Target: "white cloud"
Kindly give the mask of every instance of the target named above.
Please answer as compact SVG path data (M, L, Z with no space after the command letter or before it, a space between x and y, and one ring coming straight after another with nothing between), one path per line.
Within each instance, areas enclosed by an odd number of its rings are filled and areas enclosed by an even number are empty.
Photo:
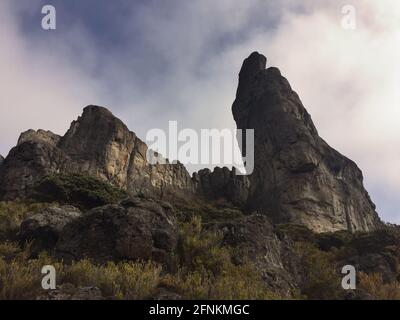
M41 43L37 46L25 40L21 31L17 26L10 7L11 2L4 1L0 2L0 37L1 41L0 54L0 85L2 89L0 97L0 108L1 112L0 123L1 132L0 137L0 153L6 155L11 147L15 145L18 137L21 132L31 128L37 129L42 128L51 130L57 133L63 134L69 126L70 122L80 114L82 107L92 101L98 96L92 81L70 61L61 47L56 47L46 43L46 34L50 31L43 31L44 35ZM40 28L40 20L37 27Z

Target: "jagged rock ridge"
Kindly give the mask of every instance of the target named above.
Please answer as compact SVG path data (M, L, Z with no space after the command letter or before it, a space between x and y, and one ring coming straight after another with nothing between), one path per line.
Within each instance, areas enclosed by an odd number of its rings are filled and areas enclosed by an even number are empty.
M70 128L64 136L60 137L48 131L40 130L36 131L30 130L21 134L17 146L11 150L0 170L1 191L3 199L11 199L25 196L29 191L43 176L56 173L86 173L111 183L133 194L151 194L161 198L169 195L190 194L194 193L194 185L190 176L182 164L150 165L146 159L147 145L142 141L106 108L95 106L89 106L84 108L82 116L72 123Z
M215 168L213 172L205 169L191 176L182 164L150 165L146 159L147 145L142 141L106 108L88 105L63 137L44 130L29 130L21 134L17 146L12 149L0 168L0 198L7 199L26 196L31 188L44 176L56 173L87 173L128 191L130 195L145 194L164 199L182 198L188 200L199 197L211 200L223 198L251 212L255 211L269 217L276 222L290 222L305 225L318 232L341 230L366 231L377 229L381 223L375 211L375 207L363 186L362 173L354 163L329 146L318 134L310 116L303 106L299 98L277 68L266 68L266 58L255 51L245 60L240 73L236 99L232 107L233 115L239 129L255 129L255 170L250 176L239 176L227 168Z

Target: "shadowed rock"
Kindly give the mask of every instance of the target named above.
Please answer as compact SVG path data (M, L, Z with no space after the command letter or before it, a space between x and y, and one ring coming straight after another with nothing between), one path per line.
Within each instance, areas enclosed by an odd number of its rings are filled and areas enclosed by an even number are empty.
M151 260L171 266L172 262L171 254L175 248L177 240L177 230L176 219L171 206L167 203L139 198L133 198L116 205L108 205L90 210L81 217L66 225L61 234L56 247L57 255L66 260L77 260L87 257L101 263L109 261L130 260Z
M261 274L266 284L273 290L283 296L289 297L293 291L297 289L298 276L298 270L295 269L298 264L297 257L294 253L292 242L287 239L280 239L275 231L273 226L265 215L253 214L238 220L217 224L216 228L222 232L224 239L224 244L234 247L237 252L239 257L252 261Z
M50 250L54 248L61 232L65 225L81 216L81 212L77 208L70 206L51 206L51 207L44 209L32 216L26 219L21 223L20 230L18 234L18 238L21 243L32 242L31 247L31 251L34 256L45 250Z

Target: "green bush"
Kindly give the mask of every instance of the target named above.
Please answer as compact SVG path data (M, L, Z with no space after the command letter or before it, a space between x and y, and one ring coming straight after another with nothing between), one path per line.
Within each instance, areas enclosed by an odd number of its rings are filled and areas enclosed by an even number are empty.
M332 232L319 234L317 238L318 247L322 250L324 251L328 251L334 248L338 249L343 247L344 246L349 244L352 239L355 236L348 231L343 230L343 231Z
M194 271L207 270L215 274L220 273L226 266L230 259L230 253L228 248L222 246L222 235L217 232L203 231L201 219L200 217L194 217L190 222L182 224L180 232L177 250L177 255L179 260L179 264L188 271Z
M36 200L48 202L56 201L60 203L64 203L76 206L83 210L111 203L115 203L126 197L126 192L113 186L110 184L88 175L78 174L58 174L44 177L34 188L31 197Z
M286 236L296 242L300 242L317 243L317 239L318 235L311 230L306 227L306 226L295 224L288 223L286 224L280 224L276 225L276 231L282 236Z
M395 227L386 227L372 232L355 234L352 240L348 245L355 249L359 254L373 253L377 253L382 252L383 248L390 246L400 246L400 233L399 228Z
M205 224L209 224L227 221L230 221L242 218L244 216L243 212L239 209L235 207L229 206L220 206L216 204L212 204L197 200L190 203L181 201L177 199L174 203L174 206L177 210L179 220L183 222L190 222L193 217L196 216L200 217L204 225Z

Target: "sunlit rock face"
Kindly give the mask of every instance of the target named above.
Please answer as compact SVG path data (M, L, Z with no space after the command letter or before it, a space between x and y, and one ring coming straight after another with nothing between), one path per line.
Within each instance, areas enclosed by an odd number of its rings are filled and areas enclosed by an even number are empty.
M95 106L89 106L84 109L82 116L72 123L70 128L66 134L60 141L59 147L64 150L72 160L68 166L67 171L77 172L82 171L92 174L128 191L133 194L140 193L151 193L161 197L175 193L195 192L190 176L182 164L165 164L150 165L146 159L147 145L137 137L135 133L131 132L122 121L112 115L110 111L104 108Z
M195 192L193 181L183 164L162 164L150 165L146 159L147 145L128 129L125 124L105 108L97 106L89 106L83 109L83 113L77 120L72 122L70 128L64 136L60 137L48 131L40 130L36 131L30 130L21 134L17 146L12 149L0 170L1 194L3 198L8 199L25 196L31 187L46 175L58 173L81 173L88 174L109 182L115 186L126 190L132 195L140 193L161 197L186 196Z
M239 129L255 129L255 169L249 177L250 185L247 207L252 210L257 210L278 222L289 222L303 224L316 231L321 232L345 229L352 231L367 231L375 229L381 225L373 203L363 185L363 176L356 164L332 148L319 136L310 116L302 104L297 94L291 89L290 85L277 68L266 68L266 57L254 51L244 62L240 73L236 99L232 107L233 115Z

